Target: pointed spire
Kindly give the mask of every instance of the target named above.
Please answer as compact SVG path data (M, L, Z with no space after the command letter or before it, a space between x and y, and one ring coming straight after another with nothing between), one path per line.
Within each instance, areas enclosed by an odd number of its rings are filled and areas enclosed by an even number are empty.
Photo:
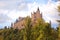
M39 11L39 6L37 10Z
M37 9L37 13L39 11L40 13L39 6Z

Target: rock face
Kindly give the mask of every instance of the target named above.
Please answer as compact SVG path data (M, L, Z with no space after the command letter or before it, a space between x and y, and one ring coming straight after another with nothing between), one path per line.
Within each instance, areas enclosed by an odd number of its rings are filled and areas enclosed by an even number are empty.
M11 25L15 30L17 28L20 29L24 28L25 20L25 18L19 17L16 21L16 22ZM35 24L37 20L38 19L40 19L38 18L42 19L42 14L40 12L39 7L36 12L31 13L31 20L32 24Z

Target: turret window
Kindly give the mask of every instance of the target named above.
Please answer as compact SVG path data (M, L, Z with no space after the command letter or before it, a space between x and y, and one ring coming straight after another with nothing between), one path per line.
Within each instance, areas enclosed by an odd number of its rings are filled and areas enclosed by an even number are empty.
M36 18L36 16L33 17Z

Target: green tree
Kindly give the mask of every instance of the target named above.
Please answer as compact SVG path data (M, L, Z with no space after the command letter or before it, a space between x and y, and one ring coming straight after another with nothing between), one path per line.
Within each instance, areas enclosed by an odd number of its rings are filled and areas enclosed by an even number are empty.
M38 19L38 23L37 24L39 28L40 35L37 40L52 40L50 36L51 36L51 24L44 22L44 20L42 19Z
M60 25L57 30L58 34L58 40L60 40Z
M57 7L58 13L59 11L59 17L60 15L60 3Z
M26 40L31 40L31 29L32 25L31 27L31 21L30 17L26 17L25 22L25 30Z
M60 5L56 8L58 8L58 12L60 12Z
M60 40L60 20L58 20L59 23L58 27L58 31L57 29L58 33L58 40ZM57 8L59 13L58 15L60 16L60 3Z

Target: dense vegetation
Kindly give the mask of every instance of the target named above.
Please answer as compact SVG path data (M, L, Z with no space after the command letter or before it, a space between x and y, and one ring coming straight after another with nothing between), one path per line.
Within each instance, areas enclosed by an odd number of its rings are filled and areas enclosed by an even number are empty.
M14 29L11 27L11 28L7 28L6 26L4 29L0 29L0 40L60 40L60 26L57 27L56 29L55 29L51 27L50 23L46 23L46 22L45 23L43 19L38 19L37 21L39 22L33 26L31 25L31 19L28 17L26 18L26 21L25 21L25 28L24 28L20 30L19 29ZM58 7L59 8L59 7ZM60 9L59 10L60 10ZM60 11L59 11L60 12Z

